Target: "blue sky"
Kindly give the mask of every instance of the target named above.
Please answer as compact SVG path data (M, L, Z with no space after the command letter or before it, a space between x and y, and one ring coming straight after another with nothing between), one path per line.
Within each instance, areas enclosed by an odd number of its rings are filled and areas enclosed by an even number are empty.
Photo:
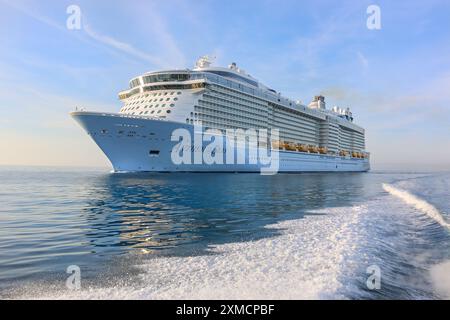
M120 103L117 99L117 92L126 88L131 77L155 69L192 67L198 57L205 54L215 55L217 65L228 65L232 60L255 77L284 95L307 103L318 93L324 94L329 107L336 105L351 107L357 123L366 128L368 149L372 154L374 168L392 166L415 169L427 168L450 169L450 2L446 1L173 1L34 1L0 0L0 90L2 97L0 104L0 164L37 165L107 166L107 159L67 114L78 105L91 109L118 111ZM82 30L68 30L66 8L71 4L79 5L82 13ZM367 7L376 3L381 9L381 30L370 30L366 27Z

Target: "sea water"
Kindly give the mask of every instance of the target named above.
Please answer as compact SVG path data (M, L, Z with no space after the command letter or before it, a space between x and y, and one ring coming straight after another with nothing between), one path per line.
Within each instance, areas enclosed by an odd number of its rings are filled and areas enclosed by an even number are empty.
M1 167L0 172L0 298L36 298L126 299L441 299L450 297L450 173L393 172L280 174L273 176L262 176L258 174L172 174L130 173L114 174L105 169L86 169ZM79 268L80 286L78 290L66 284L73 266ZM375 288L368 283L375 277L378 284Z

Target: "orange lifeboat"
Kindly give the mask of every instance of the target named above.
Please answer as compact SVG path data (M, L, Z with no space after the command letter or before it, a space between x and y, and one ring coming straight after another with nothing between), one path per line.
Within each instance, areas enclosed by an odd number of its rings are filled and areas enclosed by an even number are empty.
M297 150L295 144L294 144L290 142L285 142L284 144L284 148L289 151L295 151Z
M311 153L318 153L319 151L317 146L309 145L308 147L308 151Z
M319 148L318 150L320 154L327 154L328 150L327 147L319 147Z
M301 152L308 152L308 147L307 145L299 144L297 146L297 150Z

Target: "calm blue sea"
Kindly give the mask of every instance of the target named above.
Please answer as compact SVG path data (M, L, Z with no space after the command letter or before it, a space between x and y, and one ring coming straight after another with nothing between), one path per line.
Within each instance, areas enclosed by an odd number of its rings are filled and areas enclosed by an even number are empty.
M113 174L104 169L85 169L0 167L0 298L58 298L126 299L229 298L240 299L263 298L325 299L368 298L433 299L450 297L450 173L405 173L385 172L322 174L279 174L271 177L252 174ZM73 264L80 268L81 290L66 287L67 268ZM367 281L374 270L379 270L374 283L380 283L380 288L367 287Z

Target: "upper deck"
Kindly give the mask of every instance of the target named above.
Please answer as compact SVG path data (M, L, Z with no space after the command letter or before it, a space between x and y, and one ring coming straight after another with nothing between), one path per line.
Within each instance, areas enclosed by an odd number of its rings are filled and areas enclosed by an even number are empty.
M206 57L201 57L193 69L167 70L148 72L130 80L129 85L130 88L119 93L119 99L126 101L136 95L142 94L149 91L166 90L190 90L197 91L203 88L208 84L213 84L234 90L260 100L267 101L280 108L288 108L307 115L321 120L325 120L329 117L333 118L341 125L358 132L364 133L364 129L353 123L353 117L349 109L343 109L335 107L330 110L325 108L323 97L317 96L314 101L307 106L299 102L285 97L261 83L256 79L252 77L233 63L227 68L211 66L210 60ZM320 102L316 99L322 99Z

